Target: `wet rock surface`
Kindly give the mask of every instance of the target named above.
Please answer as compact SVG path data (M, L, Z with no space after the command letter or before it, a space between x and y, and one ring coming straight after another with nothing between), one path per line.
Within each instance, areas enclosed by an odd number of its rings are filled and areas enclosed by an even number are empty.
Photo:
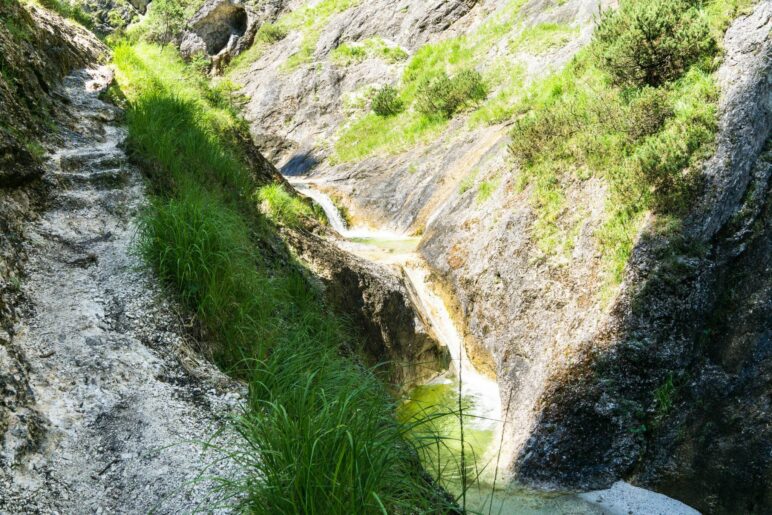
M44 179L50 186L43 213L26 227L23 249L28 257L19 286L28 302L12 339L5 338L0 354L0 374L4 380L3 401L7 410L0 426L0 511L80 513L190 512L211 500L208 482L192 482L211 457L198 442L210 438L238 403L242 392L191 349L180 312L145 269L134 252L137 214L144 200L142 179L121 148L126 131L119 126L120 111L98 99L99 92L111 78L108 69L78 71L67 77L59 93L69 101L70 116L77 123L64 129L63 144L46 162Z
M332 307L347 316L361 331L365 347L357 350L371 361L373 365L385 364L389 371L389 383L404 389L429 380L447 370L450 359L447 351L428 330L426 324L418 315L402 277L389 268L360 258L341 249L334 243L312 234L285 230L283 236L300 258L309 265L322 283L325 297Z

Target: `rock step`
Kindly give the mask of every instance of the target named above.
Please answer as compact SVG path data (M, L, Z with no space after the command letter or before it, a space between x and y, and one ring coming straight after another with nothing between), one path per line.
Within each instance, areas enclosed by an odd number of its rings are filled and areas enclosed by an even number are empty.
M51 201L52 207L59 211L75 212L91 210L95 208L98 208L112 212L113 208L118 209L122 209L130 206L130 200L138 194L135 188L123 188L119 189L99 191L85 189L77 190L65 190L58 193L52 197Z
M91 169L114 169L129 163L125 154L118 149L101 150L87 149L81 152L76 152L60 156L59 161L59 166L62 171L72 171L82 169L87 167Z
M131 170L125 167L119 167L88 172L68 172L70 173L56 172L53 174L57 182L61 187L72 189L91 186L97 189L107 190L120 188L126 185L132 178Z

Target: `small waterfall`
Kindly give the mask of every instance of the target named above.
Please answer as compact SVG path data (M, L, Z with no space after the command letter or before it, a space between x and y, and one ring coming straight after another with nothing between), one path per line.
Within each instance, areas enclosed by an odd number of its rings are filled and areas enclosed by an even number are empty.
M467 355L463 338L452 318L442 298L434 292L428 279L429 272L422 259L415 255L411 255L401 260L401 266L420 302L419 308L427 318L441 344L447 347L451 355L453 371L461 381L463 395L473 402L469 413L470 424L477 428L493 430L498 428L501 418L501 406L498 386L496 381L484 376L477 371ZM410 238L401 234L363 229L352 229L347 226L337 208L328 195L312 187L310 182L294 179L291 184L322 207L332 226L343 237L349 239L385 239L402 240ZM373 260L393 264L392 255L385 253L381 259L376 253L369 253L368 257Z
M289 181L299 192L315 201L324 211L333 229L346 238L352 237L346 223L338 209L329 196L310 186L309 183L295 180Z
M468 444L479 454L476 466L482 466L486 475L478 478L479 484L467 490L467 505L475 512L530 514L574 513L578 515L607 513L593 505L599 494L607 494L610 490L591 492L585 500L573 494L545 494L536 490L504 484L500 474L498 484L489 483L495 471L496 456L502 432L502 413L499 388L495 381L479 373L467 355L464 340L442 298L435 292L429 279L429 269L413 249L393 253L394 243L399 242L398 248L408 240L418 240L399 233L348 227L332 201L327 195L313 188L311 183L293 177L291 184L303 194L314 200L323 208L334 230L349 241L342 243L347 249L378 263L400 266L416 298L417 307L430 324L441 344L447 347L451 356L451 372L460 379L462 396L467 402L462 423L470 432ZM458 386L454 379L445 374L423 386L454 389ZM629 485L618 483L623 492L612 497L611 501L629 495ZM609 513L628 513L628 508L622 511L609 511ZM665 511L675 513L692 513L675 510Z
M501 420L501 404L498 384L493 380L479 373L467 355L464 340L441 297L434 292L428 279L428 270L417 263L408 263L403 269L422 305L422 310L428 318L440 342L447 347L450 353L454 370L461 383L461 394L472 401L471 410L465 414L470 415L469 424L478 429L497 429Z

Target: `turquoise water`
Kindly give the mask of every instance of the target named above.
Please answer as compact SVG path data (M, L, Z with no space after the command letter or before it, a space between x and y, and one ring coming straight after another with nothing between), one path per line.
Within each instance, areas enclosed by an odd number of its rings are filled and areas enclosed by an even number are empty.
M458 382L451 378L444 379L415 387L408 393L397 414L400 422L416 424L409 434L419 446L423 465L450 493L458 498L459 504L464 504L463 492L464 488L461 471L466 469L466 490L465 507L468 513L520 515L543 514L597 514L602 513L598 508L572 494L543 492L528 488L505 484L495 472L499 443L495 430L488 421L481 421L466 413L473 408L471 397L462 397L460 410L458 399ZM464 426L463 446L461 436L461 419Z
M385 237L381 238L377 237L354 237L349 239L357 243L369 245L391 253L396 253L403 254L415 252L420 241L420 238L415 237L407 238L389 238Z

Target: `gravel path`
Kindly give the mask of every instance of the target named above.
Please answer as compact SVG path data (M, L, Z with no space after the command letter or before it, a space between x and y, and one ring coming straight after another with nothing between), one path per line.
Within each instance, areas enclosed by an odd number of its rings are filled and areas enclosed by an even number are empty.
M202 468L215 457L191 441L209 439L244 393L188 348L178 312L133 253L136 215L145 199L140 174L128 161L120 145L127 135L118 122L121 112L98 99L98 94L110 80L109 69L80 70L65 79L61 93L68 98L74 126L66 130L67 144L49 158L47 180L54 183L46 212L28 227L26 278L22 287L32 306L13 343L28 364L28 384L34 400L8 433L4 460L0 458L0 512L143 513L155 508L160 513L189 512L209 500L209 483L192 483Z

